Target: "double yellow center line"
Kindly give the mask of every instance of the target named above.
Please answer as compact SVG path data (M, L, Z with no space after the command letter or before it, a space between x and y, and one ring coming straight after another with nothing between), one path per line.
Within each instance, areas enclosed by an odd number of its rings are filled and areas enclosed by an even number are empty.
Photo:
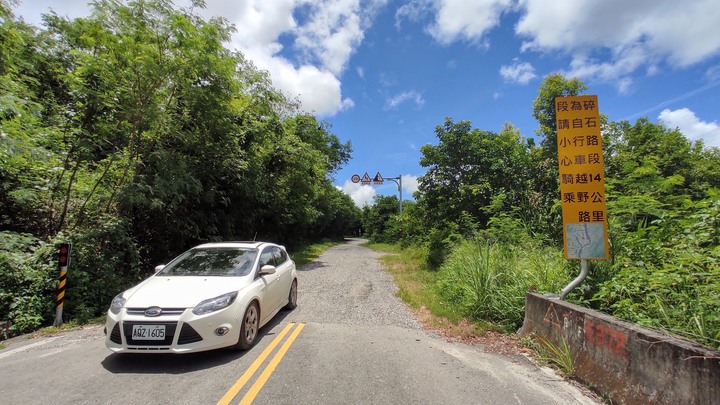
M296 323L289 323L251 365L245 372L217 403L219 405L227 405L233 400L259 368L292 328L295 327ZM267 366L239 403L240 405L251 404L280 362L305 325L304 323L299 323L290 336L275 355Z

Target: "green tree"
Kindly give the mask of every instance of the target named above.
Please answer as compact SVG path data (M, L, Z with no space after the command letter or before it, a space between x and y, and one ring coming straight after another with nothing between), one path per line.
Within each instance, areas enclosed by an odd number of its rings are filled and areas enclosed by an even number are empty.
M314 205L321 214L315 221L309 232L309 240L316 240L320 238L332 238L339 239L347 235L356 235L361 226L361 218L362 214L360 209L356 207L350 196L339 190L330 184L325 184L317 200Z
M53 209L48 203L53 187L51 180L53 174L61 163L61 157L52 151L60 132L53 124L53 112L50 106L54 97L49 89L52 85L51 66L55 66L52 55L47 51L54 45L54 41L46 35L38 35L33 27L15 20L5 2L0 2L0 40L1 46L0 57L0 230L27 232L44 236L49 234Z
M447 118L444 125L436 127L436 134L439 140L438 146L426 145L421 148L422 156L420 165L429 169L421 179L417 197L429 224L447 222L460 223L462 218L469 218L480 227L485 227L490 217L486 209L497 195L504 195L507 208L520 206L528 198L525 194L528 188L528 176L530 168L530 143L520 135L518 130L507 124L499 134L473 129L468 121L454 122Z
M274 238L295 235L300 239L310 240L317 236L311 233L318 229L315 225L328 219L336 209L329 202L337 201L329 189L333 188L331 182L331 174L345 164L350 155L351 147L349 143L341 144L337 136L329 132L330 126L325 123L318 123L314 117L303 114L284 119L281 128L266 139L266 147L262 149L264 154L262 159L265 163L261 174L265 180L271 182L268 203L268 216L263 219L262 231ZM324 212L321 208L329 208L332 212Z
M555 98L580 95L587 89L586 85L576 78L568 79L560 74L552 74L545 77L539 88L538 95L533 102L533 117L538 121L539 127L537 131L537 135L542 137L541 145L543 152L543 156L547 159L553 159L557 162L557 136L556 121Z
M392 226L390 221L398 220L394 218L399 215L399 199L395 196L385 196L379 195L375 197L373 206L363 206L362 215L362 222L363 236L367 237L376 242L384 243L387 242L397 242L397 240L393 239L387 233L388 228Z
M530 210L525 212L531 213L528 219L529 224L533 232L542 235L555 242L558 246L562 243L561 224L562 218L559 203L559 174L558 167L555 98L560 97L581 95L588 87L577 78L568 79L559 74L553 74L545 77L539 88L538 95L533 102L533 114L540 127L535 133L542 138L539 149L533 152L533 167L531 177L533 184L533 192L529 199Z
M289 132L293 133L314 150L320 154L324 160L324 171L329 174L334 173L348 162L352 151L352 147L349 141L343 144L336 135L331 133L331 125L326 122L318 122L315 117L307 114L301 114L285 119L285 124Z
M455 122L447 118L444 125L436 127L436 134L439 140L438 145L426 145L421 148L422 156L420 165L429 169L420 180L420 186L415 196L418 206L414 213L418 215L424 225L421 239L429 245L429 260L432 267L441 264L450 248L460 240L474 235L478 230L486 228L490 219L495 215L503 212L519 216L532 202L531 178L534 146L533 142L522 137L517 129L508 123L497 133L473 129L468 121Z

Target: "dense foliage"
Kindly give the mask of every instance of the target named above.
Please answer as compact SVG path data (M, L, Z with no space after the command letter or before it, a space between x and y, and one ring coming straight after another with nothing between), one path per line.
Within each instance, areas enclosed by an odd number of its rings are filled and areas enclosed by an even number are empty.
M579 263L557 259L562 256L561 209L559 199L554 97L582 94L588 87L576 79L569 80L558 74L546 77L533 104L533 113L539 124L539 146L508 124L498 133L471 128L471 122L448 119L436 128L437 144L423 146L420 164L428 169L415 196L416 203L400 217L389 213L383 202L363 212L364 224L375 240L425 247L429 266L437 270L439 294L459 312L479 321L492 321L511 330L522 322L523 294L532 286L540 292L558 293L579 272ZM603 120L603 143L612 259L592 263L590 277L567 298L634 322L675 332L712 346L720 346L720 171L720 150L689 141L680 131L642 119L634 123ZM377 225L378 217L386 217L384 228ZM537 262L553 268L537 269Z
M524 318L525 295L530 290L557 291L563 288L570 275L569 266L563 259L561 252L551 248L537 246L533 248L513 244L492 242L486 239L473 239L465 240L455 247L440 270L438 286L440 296L447 302L459 308L461 314L470 318L492 322L506 330L515 330L520 327Z
M273 88L266 72L259 71L241 54L224 48L234 28L224 19L204 20L190 9L176 9L169 0L135 0L124 4L110 0L94 1L91 17L69 20L53 14L45 15L43 30L14 19L8 3L0 1L0 237L0 321L11 320L13 332L23 332L52 321L56 268L53 257L56 243L71 242L73 246L65 305L66 318L82 320L102 314L114 294L146 275L149 269L202 241L269 239L293 247L317 240L342 237L347 230L356 228L361 214L349 197L332 186L332 175L350 159L351 145L340 141L328 124L298 110L295 104ZM203 7L203 1L194 1L193 8Z

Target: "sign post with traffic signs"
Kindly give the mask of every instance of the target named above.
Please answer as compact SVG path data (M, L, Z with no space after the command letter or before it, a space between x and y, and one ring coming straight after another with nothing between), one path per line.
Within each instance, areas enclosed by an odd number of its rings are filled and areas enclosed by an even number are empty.
M358 174L352 175L351 180L354 183L360 183L363 185L383 185L385 180L389 180L394 182L397 184L399 193L399 214L402 215L402 176L393 177L387 178L383 178L380 172L377 172L374 178L371 179L367 171L361 178Z

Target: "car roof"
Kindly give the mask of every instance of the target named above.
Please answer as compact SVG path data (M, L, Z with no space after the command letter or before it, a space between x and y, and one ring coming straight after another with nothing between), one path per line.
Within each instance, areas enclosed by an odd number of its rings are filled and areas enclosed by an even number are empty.
M194 249L199 248L220 248L224 247L241 248L252 248L256 249L262 246L280 246L270 242L258 241L227 241L225 242L215 242L202 244L194 247Z

